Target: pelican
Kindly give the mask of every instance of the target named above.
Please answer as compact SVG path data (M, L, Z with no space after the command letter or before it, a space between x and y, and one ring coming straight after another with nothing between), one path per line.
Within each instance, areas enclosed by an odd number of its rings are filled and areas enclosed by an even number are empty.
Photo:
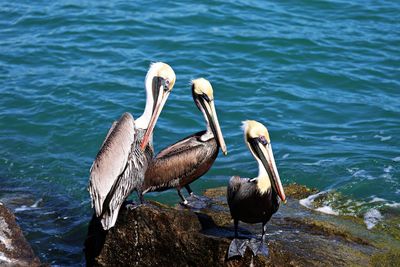
M249 120L243 122L244 136L245 142L258 163L259 172L258 177L251 179L234 176L230 179L227 191L227 199L231 215L234 221L235 233L235 237L230 245L228 253L228 258L235 256L243 256L248 244L252 250L254 255L261 254L268 256L268 249L265 243L266 224L274 213L278 210L280 201L286 202L285 194L280 179L273 155L269 134L267 128L259 122ZM238 221L252 224L257 223L262 223L262 236L260 242L253 240L243 242L238 239Z
M195 196L189 185L208 171L214 162L219 152L219 147L226 156L227 150L219 124L214 104L213 90L209 81L203 78L192 80L192 95L195 103L204 116L207 129L189 136L162 150L153 160L146 171L144 183L144 193L155 191L163 191L172 188L176 188L179 196L183 202L184 205L188 205L188 202L182 194L181 190L184 186L190 195Z
M142 188L145 172L149 162L153 156L152 133L157 120L166 101L174 85L176 77L172 68L164 63L158 62L152 64L147 73L145 80L146 96L147 94L145 110L142 115L135 121L130 113L124 113L119 120L113 123L94 161L90 170L89 187L88 187L96 215L101 221L104 230L108 230L115 225L121 205L134 189L137 191L141 203L143 203Z

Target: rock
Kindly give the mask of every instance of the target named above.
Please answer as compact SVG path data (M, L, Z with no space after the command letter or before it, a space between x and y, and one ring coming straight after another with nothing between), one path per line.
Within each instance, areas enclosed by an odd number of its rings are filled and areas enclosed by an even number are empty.
M197 211L186 209L179 206L175 207L169 207L156 202L140 206L133 210L121 209L116 226L107 232L103 231L97 219L93 218L89 226L88 236L85 245L85 253L88 266L128 265L147 266L299 266L365 266L371 264L371 256L385 252L363 236L358 235L348 230L354 228L356 233L361 228L354 224L348 228L340 226L349 224L336 224L335 216L316 214L300 205L297 200L290 198L286 205L281 205L280 210L276 213L268 224L267 236L269 251L269 257L253 256L248 248L244 257L227 260L226 253L234 234L233 226L225 198L226 188L218 188L205 191L205 195L211 198L207 208ZM239 223L239 235L243 238L255 237L260 239L261 224L254 225ZM307 197L306 193L301 193L300 198ZM300 191L304 192L304 188L300 187ZM315 191L307 190L311 194Z
M181 210L168 207L152 202L152 204L144 205L132 210L121 209L116 226L107 233L101 229L99 222L94 218L91 223L85 249L87 265L104 266L113 265L117 266L129 263L133 265L148 266L219 266L225 264L225 255L230 242L230 238L203 234L201 230L216 227L212 218L202 213L196 213L189 210ZM252 260L258 266L264 266L266 258L254 258L247 252L244 260L234 260L227 266L249 266ZM100 249L95 244L100 240L105 240Z
M40 266L41 264L39 259L35 255L32 249L29 244L26 240L21 230L16 221L14 214L10 211L0 202L0 266Z

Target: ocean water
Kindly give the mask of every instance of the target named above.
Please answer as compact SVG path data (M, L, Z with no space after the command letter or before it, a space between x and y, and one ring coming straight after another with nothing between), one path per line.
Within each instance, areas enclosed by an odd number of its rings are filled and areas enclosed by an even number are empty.
M399 211L400 205L400 117L400 3L396 1L290 1L204 1L196 4L178 0L168 3L164 1L51 1L3 1L0 5L0 200L13 209L25 234L42 261L57 265L78 265L84 262L82 248L91 212L87 189L89 168L112 122L127 110L136 118L140 116L145 104L144 78L150 62L161 61L169 63L177 73L177 82L155 128L155 150L160 149L196 131L204 129L203 117L193 103L189 84L191 79L202 77L209 79L213 85L219 119L229 151L228 156L220 155L210 171L192 186L197 192L209 187L226 185L230 176L254 177L257 173L257 166L244 144L240 126L242 120L255 119L265 124L269 129L277 164L283 183L296 182L340 195L319 210L333 214L348 213L356 216L384 220L388 208ZM172 204L179 201L174 190L149 197Z

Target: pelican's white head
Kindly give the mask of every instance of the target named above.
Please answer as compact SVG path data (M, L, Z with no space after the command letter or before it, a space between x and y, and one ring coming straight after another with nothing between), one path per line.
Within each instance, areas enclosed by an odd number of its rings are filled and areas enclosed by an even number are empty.
M168 64L160 62L156 62L151 65L147 73L145 80L146 93L147 97L145 110L142 116L136 120L136 128L146 129L145 135L142 140L141 147L143 151L149 141L158 118L173 87L175 83L176 76L172 68Z

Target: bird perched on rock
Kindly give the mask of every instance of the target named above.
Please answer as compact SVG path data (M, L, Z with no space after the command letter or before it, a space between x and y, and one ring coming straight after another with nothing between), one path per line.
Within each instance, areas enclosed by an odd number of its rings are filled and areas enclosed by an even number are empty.
M265 242L266 223L270 220L271 216L277 211L281 200L285 202L286 199L274 158L269 134L267 128L257 121L249 120L243 122L244 140L250 151L258 163L259 173L257 177L252 179L248 178L241 178L237 176L233 176L230 180L227 190L227 199L231 215L234 221L235 232L235 236L230 245L228 253L228 258L236 256L243 256L247 246L249 246L255 255L259 254L268 255L268 248ZM239 221L252 224L257 223L262 223L262 236L260 242L254 239L248 240L238 240L238 225Z
M149 162L153 156L152 132L163 107L174 85L176 77L172 68L168 65L162 62L158 62L151 65L145 79L146 97L146 105L143 115L135 121L130 113L124 113L119 120L113 123L94 161L90 170L89 190L96 216L101 220L102 226L106 231L115 225L121 205L134 189L137 191L141 202L143 202L142 189L145 172Z
M176 188L183 204L190 206L189 201L181 194L181 190L184 186L190 195L197 200L201 198L194 195L190 187L191 183L203 175L210 169L216 158L219 152L219 147L226 156L227 152L225 142L220 127L214 104L214 98L212 86L209 81L203 78L192 80L192 94L194 102L203 114L206 121L206 130L191 135L164 149L152 160L146 172L144 184L144 193L155 191L163 191L172 188Z

